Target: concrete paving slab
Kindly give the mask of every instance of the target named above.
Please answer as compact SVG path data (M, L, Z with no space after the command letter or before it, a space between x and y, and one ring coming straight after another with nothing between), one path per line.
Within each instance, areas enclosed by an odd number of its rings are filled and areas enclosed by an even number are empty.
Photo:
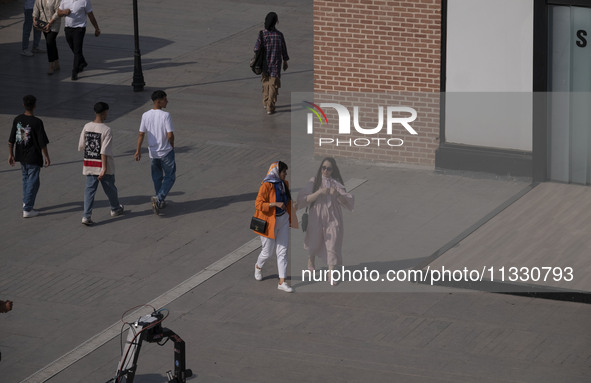
M525 195L454 247L429 264L433 268L461 269L465 267L476 270L487 269L485 278L495 282L504 282L518 286L524 289L542 287L546 288L550 291L566 291L591 292L591 281L585 277L591 271L587 255L591 247L588 234L590 230L588 213L591 202L591 191L587 186L552 183L544 183L533 188Z
M251 277L251 266L257 256L255 252L167 306L171 313L165 324L187 340L187 365L198 375L188 381L269 382L281 377L309 382L332 381L350 382L371 379L381 382L401 380L412 382L475 382L554 381L564 379L583 383L589 370L584 364L590 353L583 348L588 343L584 321L590 314L586 305L476 292L417 294L391 293L304 293L284 294L276 291L274 278L258 282ZM66 382L82 375L93 381L106 381L119 359L119 340L114 340L53 378L49 382ZM144 382L164 382L166 370L171 369L171 347L148 344L139 357L137 378ZM553 313L548 317L541 317L545 313Z

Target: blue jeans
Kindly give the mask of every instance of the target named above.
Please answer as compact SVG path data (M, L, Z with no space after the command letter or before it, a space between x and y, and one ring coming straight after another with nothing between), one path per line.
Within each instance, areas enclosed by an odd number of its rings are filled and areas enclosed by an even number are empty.
M175 182L176 178L176 167L174 150L171 150L167 155L161 158L151 158L151 173L154 185L156 195L159 201L164 201Z
M33 9L25 9L24 12L25 19L23 24L22 45L22 50L27 50L29 46L29 41L31 30L33 27ZM41 37L41 31L34 29L33 32L34 37L33 44L33 48L38 48L40 43Z
M33 210L37 193L39 189L40 185L40 171L41 167L37 165L25 164L21 163L21 167L23 186L23 210L27 212Z
M84 210L83 217L90 218L92 214L92 208L99 181L97 175L86 175L86 185L84 195ZM118 197L118 191L115 185L115 176L112 174L105 174L103 178L100 182L110 202L111 210L115 210L119 208L120 205Z

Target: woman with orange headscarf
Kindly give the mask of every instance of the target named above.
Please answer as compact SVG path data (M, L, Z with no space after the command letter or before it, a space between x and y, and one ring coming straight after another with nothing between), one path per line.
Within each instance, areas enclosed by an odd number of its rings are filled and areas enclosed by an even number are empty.
M255 217L267 221L265 232L254 232L261 235L262 249L255 265L254 278L259 281L263 279L262 268L269 257L276 253L279 279L278 289L287 292L293 292L293 288L285 282L288 260L289 228L291 224L291 196L288 183L286 179L288 166L280 161L272 163L260 187L255 203ZM297 219L293 221L297 227Z

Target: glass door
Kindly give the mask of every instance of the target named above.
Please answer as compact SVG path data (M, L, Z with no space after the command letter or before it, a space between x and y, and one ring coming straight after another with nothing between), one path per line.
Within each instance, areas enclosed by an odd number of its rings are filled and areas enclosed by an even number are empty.
M554 5L549 7L549 107L548 111L549 123L549 154L548 159L549 179L555 181L582 184L591 184L591 8L572 6L558 6Z

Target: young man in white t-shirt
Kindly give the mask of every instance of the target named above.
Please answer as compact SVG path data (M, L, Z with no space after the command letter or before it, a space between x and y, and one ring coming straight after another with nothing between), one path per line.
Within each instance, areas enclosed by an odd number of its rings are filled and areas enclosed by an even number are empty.
M82 220L82 224L89 226L94 224L91 218L94 199L98 186L99 181L109 200L111 208L111 216L118 216L124 213L124 207L119 202L114 173L115 169L112 151L112 135L111 130L105 123L109 108L108 104L101 102L97 102L94 107L95 115L95 120L86 124L83 129L80 136L78 148L79 151L84 151L84 157L83 174L86 175L86 184L84 196L84 211Z
M165 199L175 182L176 176L176 168L174 146L174 131L170 114L162 110L167 106L168 102L166 93L160 89L152 93L153 108L143 114L141 122L137 144L137 148L134 156L136 161L140 161L141 157L141 148L145 135L148 139L148 143L149 155L151 159L151 171L156 196L151 197L152 207L154 214L159 214L159 210L165 207Z

